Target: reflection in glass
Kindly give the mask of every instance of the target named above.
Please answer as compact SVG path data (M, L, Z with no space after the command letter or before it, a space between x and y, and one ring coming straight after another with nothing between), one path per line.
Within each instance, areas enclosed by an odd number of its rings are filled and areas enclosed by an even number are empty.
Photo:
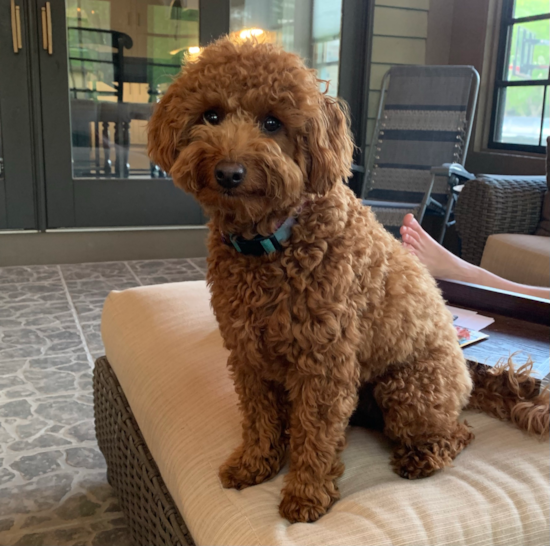
M309 65L317 70L319 79L330 80L328 95L336 96L338 91L338 76L339 64L342 0L230 0L230 32L235 39L244 39L254 36L259 40L279 44L285 49L296 53L303 57ZM321 89L325 90L325 85L321 83Z
M540 135L544 86L522 86L520 87L508 87L501 90L501 99L503 103L502 111L503 113L500 126L497 132L497 141L503 142L538 146Z
M73 175L77 178L135 178L166 176L155 166L150 164L147 154L146 126L154 105L179 71L186 58L199 44L198 0L66 0L66 10L69 64L69 88L71 100Z

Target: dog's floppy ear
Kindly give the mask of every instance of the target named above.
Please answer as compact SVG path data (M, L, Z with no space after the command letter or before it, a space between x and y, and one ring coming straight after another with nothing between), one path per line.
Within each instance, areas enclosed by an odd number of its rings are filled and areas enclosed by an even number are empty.
M325 95L320 95L320 106L315 117L310 120L306 139L309 156L308 181L309 190L322 195L329 191L334 185L351 176L351 168L354 146L349 127L350 123L347 105L332 97Z
M178 156L178 145L181 138L181 121L174 112L175 91L170 87L167 92L156 106L152 116L149 121L148 126L148 152L149 156L154 163L162 168L165 172L169 173Z

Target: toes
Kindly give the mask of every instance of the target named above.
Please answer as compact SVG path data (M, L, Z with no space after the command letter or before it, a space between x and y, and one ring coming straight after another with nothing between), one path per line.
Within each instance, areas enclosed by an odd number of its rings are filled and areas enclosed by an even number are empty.
M410 236L410 241L414 243L420 243L420 236L418 232L413 229L409 228L407 230L407 234L409 238Z
M403 245L403 247L407 249L411 254L418 257L417 251L415 247L408 243L404 242Z
M412 213L407 213L409 214L406 214L403 220L403 225L407 227L411 227L415 224L413 223L417 223Z

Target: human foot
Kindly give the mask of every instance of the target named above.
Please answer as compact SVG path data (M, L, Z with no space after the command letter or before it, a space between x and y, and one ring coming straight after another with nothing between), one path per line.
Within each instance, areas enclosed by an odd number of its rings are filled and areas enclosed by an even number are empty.
M440 278L471 282L472 276L470 269L470 265L453 254L440 245L424 231L413 215L409 213L404 218L400 231L402 238L403 246L416 255L419 259L428 269L432 276Z

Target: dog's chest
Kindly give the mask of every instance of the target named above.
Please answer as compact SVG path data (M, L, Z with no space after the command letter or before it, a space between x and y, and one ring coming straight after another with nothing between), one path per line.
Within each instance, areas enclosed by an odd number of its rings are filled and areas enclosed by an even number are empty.
M295 296L295 290L288 278L285 270L278 262L255 267L239 268L232 273L219 271L210 276L212 295L212 305L220 326L221 332L227 347L231 350L239 348L244 349L246 353L265 362L278 360L278 358L289 354L293 338L292 333L292 301Z

